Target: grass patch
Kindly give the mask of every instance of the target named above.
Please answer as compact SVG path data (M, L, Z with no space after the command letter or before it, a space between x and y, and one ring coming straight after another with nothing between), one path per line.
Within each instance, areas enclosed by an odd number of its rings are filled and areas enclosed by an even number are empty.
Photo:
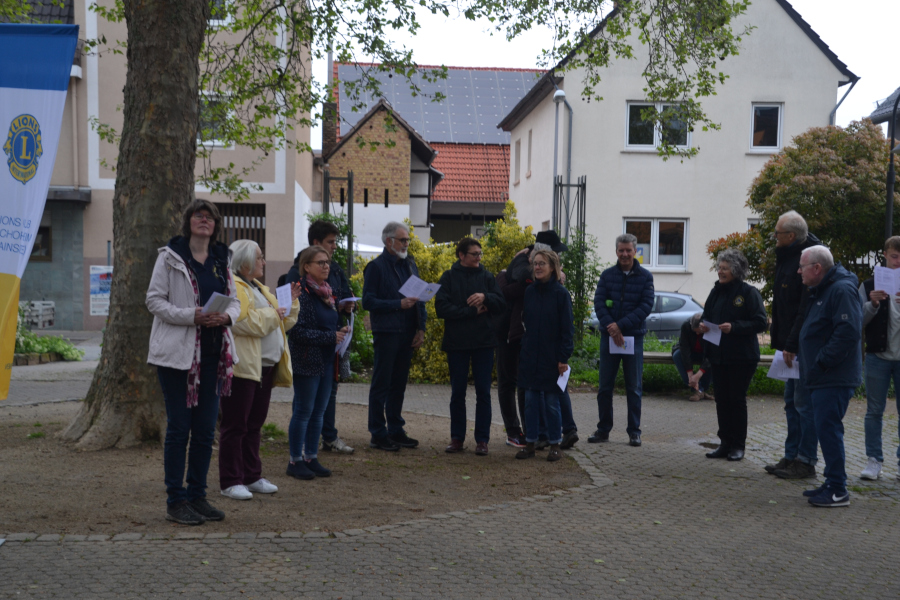
M270 438L273 440L286 437L286 432L278 427L275 423L268 422L263 425L261 431L264 437Z
M38 431L40 432L33 432L28 434L27 437L29 439L33 439L44 438L46 434L42 431Z

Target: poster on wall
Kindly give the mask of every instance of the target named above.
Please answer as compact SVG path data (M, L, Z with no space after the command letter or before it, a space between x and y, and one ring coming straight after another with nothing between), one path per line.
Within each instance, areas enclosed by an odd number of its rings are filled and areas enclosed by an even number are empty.
M112 278L113 266L106 266L90 265L90 316L108 316L110 296L110 289Z

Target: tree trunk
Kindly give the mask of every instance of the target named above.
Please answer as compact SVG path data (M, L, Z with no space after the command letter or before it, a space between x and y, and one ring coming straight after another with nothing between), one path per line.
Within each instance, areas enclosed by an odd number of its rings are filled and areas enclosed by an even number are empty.
M155 368L146 363L152 318L145 305L145 296L158 251L180 228L180 214L193 195L198 117L199 56L210 11L210 0L124 0L127 29L127 76L124 91L124 123L119 148L116 185L113 203L115 261L108 320L100 361L81 411L64 432L63 438L77 442L77 448L88 450L136 445L148 440L161 440L165 430L165 410Z

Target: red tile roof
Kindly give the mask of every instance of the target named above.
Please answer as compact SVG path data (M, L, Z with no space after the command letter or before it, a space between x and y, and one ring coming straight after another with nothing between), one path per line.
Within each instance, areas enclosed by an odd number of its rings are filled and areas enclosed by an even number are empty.
M510 163L510 150L509 145L436 143L430 145L439 152L431 166L444 174L444 179L434 188L433 201L462 202L505 202L508 198Z

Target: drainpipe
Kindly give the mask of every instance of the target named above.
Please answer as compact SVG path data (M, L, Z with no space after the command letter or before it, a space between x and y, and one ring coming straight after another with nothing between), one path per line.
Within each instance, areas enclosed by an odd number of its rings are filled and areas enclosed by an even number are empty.
M860 78L858 77L851 82L851 86L845 93L837 104L831 112L829 116L829 125L834 125L836 120L836 112L840 106L858 82Z

